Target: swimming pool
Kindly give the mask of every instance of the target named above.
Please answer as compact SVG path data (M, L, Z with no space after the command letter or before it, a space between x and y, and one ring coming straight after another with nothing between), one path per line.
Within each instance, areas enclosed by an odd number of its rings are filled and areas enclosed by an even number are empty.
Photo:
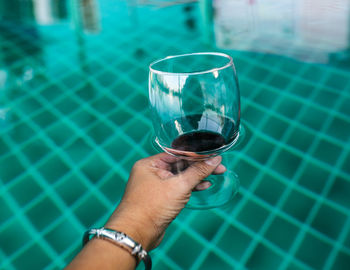
M197 211L185 209L169 228L160 247L152 253L155 269L346 269L350 264L350 101L349 1L287 1L277 4L259 1L81 1L52 1L0 1L0 201L0 269L62 269L80 249L82 233L89 227L102 225L120 200L130 169L135 161L155 153L148 135L152 129L148 107L148 65L151 61L169 55L199 51L221 51L233 56L239 78L242 100L242 120L250 133L243 146L235 151L231 167L238 173L241 183L240 192L230 204L221 208Z

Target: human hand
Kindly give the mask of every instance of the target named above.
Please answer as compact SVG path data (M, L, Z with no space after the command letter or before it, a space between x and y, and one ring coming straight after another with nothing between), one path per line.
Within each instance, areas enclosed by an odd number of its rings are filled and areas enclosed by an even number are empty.
M193 189L201 190L210 186L208 182L200 182L212 173L217 174L225 172L226 168L220 164L221 160L220 156L215 157L204 161L188 164L187 162L165 153L156 155L140 160L133 166L125 192L121 202L107 223L105 227L124 232L140 243L148 251L158 246L164 235L166 229L171 222L179 213L184 208L190 197Z

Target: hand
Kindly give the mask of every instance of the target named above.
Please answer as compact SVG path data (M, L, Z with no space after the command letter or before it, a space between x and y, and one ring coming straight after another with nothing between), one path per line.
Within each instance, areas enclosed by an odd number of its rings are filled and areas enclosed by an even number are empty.
M185 206L189 199L193 189L201 190L210 187L210 182L201 181L212 173L217 174L225 172L226 168L220 164L221 160L220 156L209 159L205 161L189 163L172 156L165 153L155 155L136 162L131 172L130 177L124 195L120 204L107 223L105 227L124 232L142 245L148 251L158 246L164 235L166 228Z

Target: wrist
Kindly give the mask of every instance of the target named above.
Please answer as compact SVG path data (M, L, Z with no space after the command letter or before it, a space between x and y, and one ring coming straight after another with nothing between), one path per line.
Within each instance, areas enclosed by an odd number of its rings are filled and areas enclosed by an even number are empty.
M100 228L94 228L89 230L85 232L83 239L83 247L89 242L91 235L99 239L101 238L109 241L123 249L127 250L130 254L136 258L136 262L143 261L145 265L145 270L150 270L152 267L152 261L146 250L144 250L140 244L136 242L130 237L124 233L114 230L108 229L104 227Z
M154 248L155 244L154 243L156 238L157 238L154 232L154 226L148 221L140 215L137 215L134 211L127 214L119 212L113 215L107 222L105 226L107 228L125 233L127 235L137 242L147 251L149 251Z

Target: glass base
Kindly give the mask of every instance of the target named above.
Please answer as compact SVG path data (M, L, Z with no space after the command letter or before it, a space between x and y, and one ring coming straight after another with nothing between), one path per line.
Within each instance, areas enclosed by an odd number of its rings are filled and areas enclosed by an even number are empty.
M238 176L234 172L227 170L224 174L220 175L212 175L206 178L204 181L211 181L211 186L205 190L195 191L192 192L189 202L184 206L189 209L207 209L214 208L222 206L226 204L234 198L239 189L240 182Z

